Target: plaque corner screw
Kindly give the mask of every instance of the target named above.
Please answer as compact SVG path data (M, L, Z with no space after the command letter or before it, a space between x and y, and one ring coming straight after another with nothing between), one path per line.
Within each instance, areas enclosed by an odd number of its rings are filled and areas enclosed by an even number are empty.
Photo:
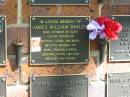
M32 16L32 20L35 20L37 18L33 17Z
M88 20L88 17L85 19Z
M32 3L36 2L34 1L36 0L31 0Z
M32 60L32 63L35 63L35 60Z
M114 3L114 1L112 0L109 2Z
M4 83L6 79L4 78L2 78L2 80Z
M5 20L5 17L2 17L2 20Z
M37 79L34 77L33 76L32 81L35 81Z
M112 74L108 74L109 79L111 76L112 78Z
M114 58L115 57L110 57L110 60L113 60Z
M113 17L112 15L112 19L115 19L114 15Z
M6 63L4 59L3 64L5 64Z
M86 0L85 3L90 3L88 2L90 1Z

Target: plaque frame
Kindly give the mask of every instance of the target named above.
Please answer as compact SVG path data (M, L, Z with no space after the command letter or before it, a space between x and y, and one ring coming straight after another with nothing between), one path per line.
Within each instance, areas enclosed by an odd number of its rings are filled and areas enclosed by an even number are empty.
M79 64L88 64L90 57L90 39L88 39L88 57L87 62L81 62L75 63L77 62L73 63L39 63L31 64L32 63L31 60L31 44L30 42L30 49L29 47L30 52L30 56L29 59L30 61L29 60L31 67L32 66L44 66L48 65L46 66L53 65L59 65L64 64L62 65L68 64L66 65L70 64L68 65ZM90 20L90 16L30 16L30 25L31 25L31 18L38 17L53 17L51 18L56 17L83 17L87 19L89 23ZM31 26L30 27L30 38L29 40L31 43Z
M4 87L5 90L4 89L5 94L6 95L2 95L2 97L6 97L7 96L7 92L6 88L7 86L6 81L6 77L4 77L0 76L0 81L4 82L5 86L5 89ZM0 96L1 97L1 94Z
M125 0L119 1L119 0L117 0L115 1L115 0L111 0L109 1L109 5L130 5L130 0L129 3L128 2L122 4L122 1L124 1ZM119 3L115 3L115 2L118 1ZM126 0L125 1L126 1ZM127 0L128 1L128 0Z
M55 4L51 3L45 4L47 3L43 4L34 3L30 0L26 1L30 4L29 5L33 6L40 5L38 6L45 5L89 5L90 4L90 0L85 0L87 1L83 4L84 3L78 3L80 4L76 3L72 4L66 3L65 4L59 3L58 4L54 3Z
M108 58L109 62L117 62L115 63L122 62L130 62L130 58L129 60L119 60L111 59L110 52L110 45L111 41L109 41L109 45L108 48L109 46L108 53ZM130 18L130 15L112 15L111 18L123 16L129 16ZM117 39L116 41L118 41Z
M31 92L32 90L31 86L32 88L32 81L31 80L33 80L33 78L44 77L58 77L63 76L61 77L67 76L65 77L70 76L85 76L87 80L87 87L89 84L89 79L88 74L69 74L65 75L43 75L37 76L39 75L34 76L30 76L30 85L29 83L30 91L29 93L30 97L32 97L32 92ZM87 97L88 95L88 90L87 92ZM88 87L87 90L89 89Z
M5 53L4 52L5 55L5 60L3 60L3 63L0 63L0 66L5 66L7 62L7 35L6 22L6 16L0 15L0 18L3 18L4 20L4 26L5 24L4 30L4 34L5 38L4 36L5 45L4 43Z

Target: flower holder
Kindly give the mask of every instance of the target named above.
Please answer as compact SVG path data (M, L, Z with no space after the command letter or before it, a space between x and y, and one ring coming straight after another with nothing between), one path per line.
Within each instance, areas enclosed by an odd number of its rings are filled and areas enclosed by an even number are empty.
M99 41L99 51L100 63L101 64L104 62L106 53L107 53L107 40L101 39Z
M16 54L16 63L18 67L21 66L22 54L22 48L23 44L18 42L13 43L15 44Z

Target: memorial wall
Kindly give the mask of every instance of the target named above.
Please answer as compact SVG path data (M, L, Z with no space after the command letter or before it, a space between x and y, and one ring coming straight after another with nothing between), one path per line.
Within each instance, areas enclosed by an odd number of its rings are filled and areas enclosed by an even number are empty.
M0 97L130 97L130 77L130 34L130 0L0 0ZM119 33L115 33L119 36L118 40L114 41L113 40L105 41L101 39L97 36L95 40L90 40L90 33L95 31L98 35L101 30L94 28L91 24L91 26L98 31L93 30L89 31L87 26L91 23L92 19L94 22L99 16L104 16L108 18L118 22L122 25L122 29ZM112 28L113 31L117 28ZM98 25L99 28L101 25Z

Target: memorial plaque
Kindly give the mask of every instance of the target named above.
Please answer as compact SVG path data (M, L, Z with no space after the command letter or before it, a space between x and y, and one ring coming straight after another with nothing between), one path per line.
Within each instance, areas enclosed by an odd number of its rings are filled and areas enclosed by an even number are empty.
M30 97L88 97L88 77L85 75L69 75L65 76L45 76L31 77L30 82Z
M57 4L64 5L84 5L89 3L89 0L28 0L29 4L32 5L59 5Z
M130 73L110 73L108 74L107 83L107 97L130 97Z
M0 17L0 65L5 65L6 63L6 54L7 56L6 51L7 53L6 48L6 37L5 24L5 17L1 16Z
M112 61L110 62L115 61L130 61L130 21L129 23L130 19L130 16L112 16L112 18L113 18L122 24L123 28L121 32L119 34L119 39L116 41L111 41L109 44L109 61Z
M6 97L6 78L4 77L0 77L0 97Z
M5 0L0 0L0 5L1 5L5 4Z
M130 0L110 0L110 4L113 5L130 5Z
M48 17L38 17L34 16L29 19L31 19L30 28L30 60L31 64L35 65L40 64L50 65L51 64L85 64L88 62L89 56L89 34L86 29L86 25L90 22L89 21L88 17L74 17L70 16L66 17L62 16L52 17L46 16Z

